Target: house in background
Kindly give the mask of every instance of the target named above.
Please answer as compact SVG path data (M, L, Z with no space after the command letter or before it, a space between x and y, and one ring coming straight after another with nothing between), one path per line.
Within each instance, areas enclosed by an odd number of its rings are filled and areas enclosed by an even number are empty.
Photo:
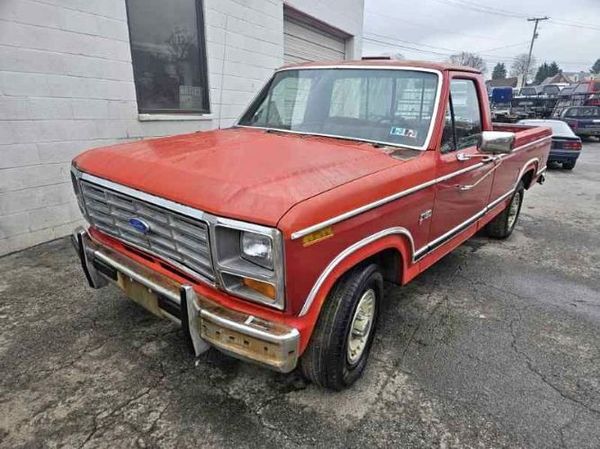
M277 67L290 62L360 58L363 17L363 0L289 0L126 0L3 0L0 4L0 197L0 255L68 234L82 220L71 190L69 172L71 159L85 149L136 139L204 130L230 126Z
M570 81L572 83L582 82L591 80L594 76L589 72L581 71L579 72L563 72L563 73Z
M540 85L557 84L565 83L570 84L573 82L571 79L562 72L560 72L552 76L548 77L541 82Z

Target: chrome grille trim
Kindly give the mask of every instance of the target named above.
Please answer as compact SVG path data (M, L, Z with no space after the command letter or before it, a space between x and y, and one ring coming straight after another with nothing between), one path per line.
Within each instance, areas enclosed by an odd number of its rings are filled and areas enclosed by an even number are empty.
M199 211L192 217L159 205L152 201L153 195L148 195L144 199L116 191L84 176L80 180L80 186L87 217L91 225L116 238L141 250L157 256L176 265L185 267L214 284L215 276L211 255L208 222L199 218L203 214ZM132 217L141 218L150 225L150 232L146 234L135 230L128 222ZM180 208L189 209L182 205Z

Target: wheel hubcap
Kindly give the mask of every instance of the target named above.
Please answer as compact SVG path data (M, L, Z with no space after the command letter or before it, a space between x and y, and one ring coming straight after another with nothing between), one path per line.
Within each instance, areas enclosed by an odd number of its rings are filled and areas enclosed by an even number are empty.
M521 197L521 193L517 192L513 198L509 206L508 217L508 228L512 228L515 223L518 214L520 203Z
M373 289L365 291L359 301L352 319L347 345L347 359L350 364L355 364L360 358L364 351L370 336L375 312L376 295Z

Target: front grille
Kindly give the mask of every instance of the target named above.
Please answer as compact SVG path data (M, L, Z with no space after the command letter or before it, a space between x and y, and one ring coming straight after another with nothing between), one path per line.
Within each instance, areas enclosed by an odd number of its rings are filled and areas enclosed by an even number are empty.
M208 226L205 222L187 217L155 205L86 181L81 181L81 189L88 219L92 225L110 235L163 258L167 261L175 262L186 267L212 281L214 276L210 255ZM139 218L149 225L150 230L145 234L133 228L129 221L133 218Z

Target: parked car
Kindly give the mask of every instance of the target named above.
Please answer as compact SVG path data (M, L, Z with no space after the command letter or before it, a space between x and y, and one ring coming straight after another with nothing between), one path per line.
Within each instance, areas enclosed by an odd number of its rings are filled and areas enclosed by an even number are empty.
M540 92L540 88L537 86L530 86L521 88L519 95L519 96L530 97L534 96L533 97L537 96Z
M228 354L286 373L299 366L306 377L319 385L338 390L351 385L365 369L382 303L384 281L406 284L481 229L496 238L507 238L514 230L526 190L543 179L550 146L550 129L492 124L482 75L473 69L433 63L370 60L288 66L277 71L233 128L120 144L88 151L74 158L72 170L75 193L90 228L75 230L74 242L90 287L99 288L111 282L153 314L179 323L197 355L213 346Z
M571 170L575 167L577 160L581 153L582 147L581 139L577 136L565 122L558 120L520 120L518 124L541 127L544 126L552 129L552 140L548 163L561 163L563 168Z
M562 120L566 122L577 136L600 136L600 106L577 106L575 107L569 107L564 110L561 115Z

